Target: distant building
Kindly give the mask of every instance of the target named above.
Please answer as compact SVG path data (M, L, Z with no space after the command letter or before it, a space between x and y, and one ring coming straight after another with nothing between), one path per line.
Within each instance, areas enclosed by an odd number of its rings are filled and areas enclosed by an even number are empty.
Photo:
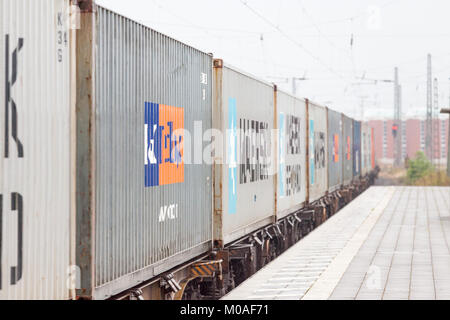
M407 157L411 159L415 157L416 152L420 150L425 152L426 120L418 119L409 119L402 122L401 128L402 138L402 157L403 161ZM392 130L393 120L370 120L369 123L375 132L375 153L376 159L379 164L393 164L394 160L394 142ZM433 142L434 158L437 163L444 165L447 161L449 120L448 119L433 119L433 130L437 127L439 134L439 139L432 139Z

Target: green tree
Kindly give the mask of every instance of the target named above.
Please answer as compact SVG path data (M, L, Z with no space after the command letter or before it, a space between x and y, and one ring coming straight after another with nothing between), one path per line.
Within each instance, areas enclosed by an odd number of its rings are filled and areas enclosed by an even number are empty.
M427 158L423 151L418 151L415 158L414 159L409 161L409 167L407 173L408 180L412 183L428 174L432 169L432 165L431 163Z

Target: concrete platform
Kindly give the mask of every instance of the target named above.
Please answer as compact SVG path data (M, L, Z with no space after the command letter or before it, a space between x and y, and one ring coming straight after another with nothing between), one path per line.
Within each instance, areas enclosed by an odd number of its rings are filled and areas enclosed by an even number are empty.
M374 299L450 299L450 187L371 187L330 219L223 298L240 300L253 299Z

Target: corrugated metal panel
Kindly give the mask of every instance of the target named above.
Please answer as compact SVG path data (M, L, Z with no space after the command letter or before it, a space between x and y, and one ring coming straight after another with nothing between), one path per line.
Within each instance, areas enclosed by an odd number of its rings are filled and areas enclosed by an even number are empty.
M215 73L223 79L215 79L217 87L215 91L221 93L214 105L217 128L224 132L224 146L223 153L225 161L216 156L216 160L225 164L217 166L215 180L215 211L217 216L215 220L215 229L219 229L215 239L226 244L243 236L275 220L275 196L274 175L270 174L270 167L273 153L271 137L271 133L274 126L274 87L224 65L222 70Z
M361 171L363 176L369 173L370 171L370 140L369 127L368 123L364 122L363 122L361 126L361 148L362 152L361 167Z
M190 153L193 161L189 161L189 141L194 147L203 134L202 130L194 131L196 124L206 130L211 128L212 114L212 57L99 6L97 11L96 106L96 192L95 297L102 298L135 285L211 248L212 227L212 193L211 166L202 162L202 150Z
M344 143L342 137L342 117L341 113L328 109L328 176L328 191L332 192L341 187L343 181L342 176L343 157L342 152L341 144Z
M281 218L299 209L304 205L306 198L307 180L306 169L306 145L307 141L306 130L306 102L282 92L278 91L276 105L278 116L278 166L277 219Z
M348 185L352 181L353 177L353 120L342 113L343 127L343 139L342 144L343 166L343 184Z
M0 117L0 130L2 137L2 146L0 153L0 299L69 299L70 293L67 284L70 260L70 88L69 33L65 19L68 12L69 1L55 0L0 0L0 99L2 106Z
M372 168L372 129L368 123L367 128L367 139L368 143L367 144L366 163L368 172L370 172Z
M309 202L311 203L325 195L328 188L328 177L327 173L328 159L327 152L328 148L327 133L327 108L308 102L309 125L309 166L310 170L309 175Z
M371 170L371 163L372 141L372 134L370 125L367 122L366 131L367 141L366 146L365 161L365 166L368 174Z
M354 120L353 141L353 174L354 178L356 178L360 177L361 173L361 122L359 121Z

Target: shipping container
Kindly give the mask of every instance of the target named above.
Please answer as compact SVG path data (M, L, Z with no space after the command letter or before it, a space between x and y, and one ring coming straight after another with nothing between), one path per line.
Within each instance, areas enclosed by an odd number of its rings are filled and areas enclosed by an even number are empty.
M69 299L73 297L72 280L73 265L71 246L71 177L71 126L72 114L70 73L71 37L68 20L70 9L68 0L0 0L0 100L4 106L0 115L0 131L2 136L0 168L0 299Z
M328 155L328 144L327 137L328 133L327 128L327 109L311 102L307 101L308 118L309 154L309 202L311 203L321 198L326 194L328 187Z
M328 191L332 192L340 188L343 182L343 163L342 148L340 147L343 142L342 135L342 130L343 126L342 121L342 117L341 113L335 111L330 109L326 109L328 110L327 116L328 124Z
M81 28L77 33L77 257L77 263L81 269L81 286L78 296L103 299L134 286L210 250L212 243L212 167L202 160L202 152L207 143L203 141L203 132L211 128L212 114L212 57L109 10L98 6L81 14Z
M343 167L343 184L346 185L350 184L353 179L353 120L342 113L342 121L343 127L342 131L343 137L342 145Z
M353 173L354 179L358 179L361 175L361 122L359 121L354 120L353 141Z
M306 135L306 104L305 100L296 98L288 94L277 90L276 105L278 121L278 153L277 162L278 168L277 215L278 219L282 218L291 213L296 211L304 206L306 199L307 184L306 151L307 136Z
M372 129L369 124L370 123L367 123L366 130L366 134L367 140L365 158L365 165L367 173L371 173L370 172L372 169Z
M362 176L363 176L367 175L370 171L371 164L370 163L370 138L369 127L368 123L364 122L362 122L361 127L361 148L362 152L361 167L361 172Z
M275 143L272 143L272 131L276 122L274 106L274 89L272 85L259 80L234 68L223 64L218 58L215 62L214 74L215 94L213 108L214 127L223 133L223 149L215 154L214 205L214 238L218 246L225 245L246 235L270 223L275 221L276 177L273 173L276 153Z

